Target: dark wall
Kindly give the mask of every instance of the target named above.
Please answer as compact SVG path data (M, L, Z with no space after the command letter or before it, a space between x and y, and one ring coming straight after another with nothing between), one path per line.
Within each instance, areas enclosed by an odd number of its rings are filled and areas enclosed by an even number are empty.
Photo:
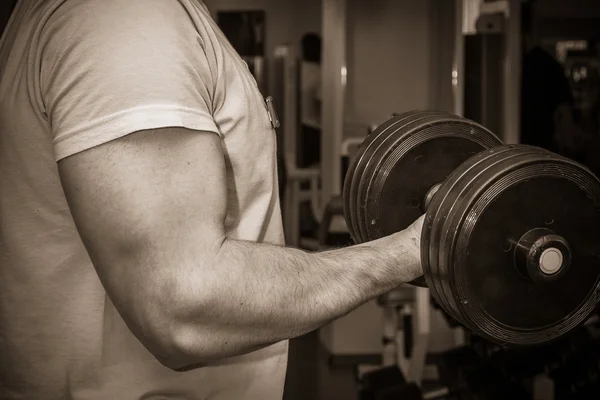
M0 32L3 32L4 29L17 0L2 0L0 3Z

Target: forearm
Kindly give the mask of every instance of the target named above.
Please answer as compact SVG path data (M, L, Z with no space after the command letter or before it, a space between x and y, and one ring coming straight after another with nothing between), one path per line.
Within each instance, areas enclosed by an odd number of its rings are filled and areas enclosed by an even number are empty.
M346 314L368 300L415 278L408 267L413 253L400 244L384 251L386 238L368 244L315 253L309 253L296 249L225 239L212 263L195 270L181 285L197 289L185 296L178 313L179 321L185 332L185 352L193 358L205 359L217 358L245 353L270 344L304 334Z

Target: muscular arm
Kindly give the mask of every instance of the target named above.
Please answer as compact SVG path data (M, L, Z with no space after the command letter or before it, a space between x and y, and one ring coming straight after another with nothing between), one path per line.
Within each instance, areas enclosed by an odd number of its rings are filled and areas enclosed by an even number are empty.
M347 313L366 301L416 277L420 272L418 256L418 229L410 229L393 236L363 245L316 253L266 244L251 243L227 238L224 229L226 206L226 181L224 160L217 134L171 128L138 132L59 161L60 176L75 222L99 276L109 295L131 330L164 365L175 368L248 352L276 342L303 334Z

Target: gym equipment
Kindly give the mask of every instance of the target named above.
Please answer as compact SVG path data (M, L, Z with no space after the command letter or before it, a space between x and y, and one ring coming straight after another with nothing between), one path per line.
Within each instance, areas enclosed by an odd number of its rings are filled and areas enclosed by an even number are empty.
M386 391L391 387L404 386L407 382L401 370L396 366L388 366L366 373L360 378L359 383L358 400L379 400Z
M523 145L504 145L489 131L474 122L448 113L420 111L396 116L379 127L364 141L350 166L345 180L343 196L344 215L353 240L358 243L373 240L404 229L422 214L426 212L421 241L421 255L425 281L437 303L455 319L475 334L495 343L519 346L542 344L557 339L585 321L600 302L600 181L588 169L573 161L542 149ZM423 285L422 279L413 283Z
M597 321L595 323L587 324L574 335L570 339L569 343L564 343L562 347L553 352L551 357L547 358L546 369L547 376L554 382L555 391L553 399L558 400L568 399L573 400L596 399L600 398L600 344L599 325Z
M510 347L498 345L475 336L470 337L470 344L445 351L434 356L439 375L435 385L427 384L421 385L406 376L395 366L369 371L359 380L360 388L359 400L432 399L438 400L445 399L459 400L466 399L520 399L551 398L555 400L568 399L600 399L600 321L589 320L586 324L572 331L567 335L543 346L523 347ZM550 387L545 389L545 397L533 383L540 380L547 380L551 382Z
M479 365L484 362L484 358L479 355L472 346L459 346L461 347L453 348L440 354L436 363L440 382L447 384L458 381L461 368L467 368Z
M508 399L515 400L531 400L531 397L523 385L516 384L511 382L501 383L496 382L496 385L484 386L474 392L469 389L463 387L452 390L448 388L442 388L437 390L425 391L421 391L416 384L410 383L404 386L392 389L386 393L387 397L381 397L376 400L396 400L400 399L405 400L504 400Z
M398 231L398 227L406 227L423 213L424 202L431 198L430 188L442 181L456 168L467 159L483 150L502 145L501 141L492 133L483 127L471 121L443 112L425 112L413 111L395 116L380 126L366 138L351 162L345 179L343 192L344 204L344 213L351 236L356 243L372 240ZM414 283L420 286L425 286L425 281L422 277ZM411 176L407 175L405 171L411 171Z
M419 383L429 376L436 374L427 365L427 346L430 333L430 292L425 288L406 286L397 288L382 295L377 298L377 304L383 309L382 322L382 358L381 362L383 366L395 365L404 373L408 380Z
M523 385L518 382L514 382L499 369L492 364L483 362L475 366L461 368L458 372L457 378L448 385L431 390L422 390L415 382L407 382L403 376L399 376L399 371L389 368L374 372L363 385L359 393L359 400L424 400L428 399L435 400L449 399L472 400L530 400L530 396Z

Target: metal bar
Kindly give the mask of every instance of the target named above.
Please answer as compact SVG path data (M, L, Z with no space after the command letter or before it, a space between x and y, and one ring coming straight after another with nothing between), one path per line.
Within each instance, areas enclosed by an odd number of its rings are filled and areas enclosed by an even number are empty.
M287 245L295 246L299 245L299 212L298 207L299 183L289 177L295 172L296 164L296 137L297 133L296 100L297 85L296 80L296 58L292 46L283 45L275 48L274 53L276 70L274 76L276 86L283 88L277 94L283 124L281 134L283 146L284 161L286 165L288 184L286 188L282 210L286 241Z
M464 4L466 0L456 0L455 17L455 29L454 52L454 57L452 71L453 103L453 112L457 115L463 116L464 112L464 37L463 33L464 9Z
M320 208L322 209L331 198L341 193L341 148L343 139L344 117L344 109L347 71L346 66L346 48L347 0L323 0L322 5L323 16L322 21L323 43L322 56L322 121L321 144L321 197Z
M503 139L506 144L515 144L520 142L520 136L521 74L521 7L520 0L508 0L508 14L505 35L506 35L505 62L504 97L504 125Z
M454 58L452 74L452 82L454 98L454 108L453 112L457 115L462 116L464 115L464 63L465 54L463 29L464 15L464 4L469 0L455 0L456 4L455 13L456 11L455 28ZM459 346L465 343L466 339L463 330L454 330L453 334L455 345Z
M284 84L283 117L284 151L285 159L290 167L297 168L297 132L298 128L297 105L297 94L298 90L297 73L297 55L295 50L292 46L286 45L278 48L277 51L279 56L283 57L283 86Z
M410 380L420 385L423 379L427 353L429 343L431 306L430 301L430 293L428 288L416 287L415 304L416 311L414 339L414 346L410 363L410 367L408 376Z
M325 204L336 194L341 193L341 158L340 154L343 131L345 86L346 86L346 22L347 0L322 0L322 58L321 83L322 91L321 124L321 194L318 209L315 217L321 215ZM319 329L319 336L321 341L327 349L334 353L334 331L336 327L335 321Z
M397 322L398 315L394 305L384 305L383 308L382 342L382 365L385 367L395 365L397 361L397 348L398 344L396 340L398 321Z

